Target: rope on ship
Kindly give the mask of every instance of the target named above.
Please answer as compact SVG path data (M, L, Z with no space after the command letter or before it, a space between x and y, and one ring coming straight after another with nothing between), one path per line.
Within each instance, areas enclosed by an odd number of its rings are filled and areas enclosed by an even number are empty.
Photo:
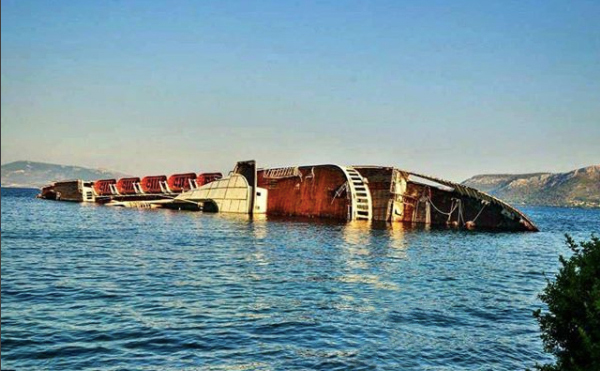
M462 200L458 199L459 207L458 219L457 220L458 224L461 225L461 221L463 226L465 223L463 211Z
M453 197L451 207L449 212L445 212L441 210L435 205L430 197L426 199L427 200L435 210L444 215L451 216L458 206L458 203L455 203L455 199Z
M332 199L331 204L333 204L336 198L338 198L344 191L348 191L348 181L347 181L339 187L336 191Z
M430 197L428 197L427 200L434 209L441 214L448 216L447 223L450 223L453 213L458 209L457 221L459 225L464 225L465 223L463 212L462 201L457 198L452 198L452 203L448 212L444 212L435 205ZM483 207L477 216L473 222L477 219L483 210ZM462 224L461 223L462 220Z
M484 202L484 204L476 216L471 222L475 223L475 222L481 214L485 208L489 203L490 202Z

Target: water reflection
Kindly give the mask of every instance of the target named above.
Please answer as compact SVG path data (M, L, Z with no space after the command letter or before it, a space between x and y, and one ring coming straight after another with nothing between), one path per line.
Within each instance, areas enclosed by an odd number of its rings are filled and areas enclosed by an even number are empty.
M402 223L376 223L361 221L352 221L343 226L342 233L344 241L350 246L349 248L352 253L358 255L369 255L375 253L374 248L379 253L383 253L387 256L386 248L398 250L404 250L408 247L406 239L407 234L411 229L415 229L415 227ZM397 255L397 252L391 254Z
M409 229L406 224L402 223L392 223L388 224L387 233L388 231L389 242L388 246L395 251L390 252L390 256L393 256L397 258L403 258L403 259L407 257L406 252L408 245L406 237Z
M254 238L260 240L267 238L268 231L267 227L268 225L267 216L264 214L260 214L252 216L252 223L251 227L253 232Z
M360 245L364 246L368 245L370 237L371 227L371 223L367 221L363 221L355 220L347 223L343 228L343 237L346 242L351 245Z
M586 237L600 225L600 214L597 210L531 209L544 232L533 234L463 232L400 224L348 223L295 218L249 218L245 216L128 209L92 208L63 203L2 198L2 367L13 369L167 369L174 367L189 369L345 369L418 370L430 368L459 369L522 369L544 361L537 325L530 312L540 306L536 295L545 284L545 279L559 268L558 253L568 253L562 234L571 232L577 240Z
M341 244L342 254L346 268L343 275L337 278L339 282L362 285L379 290L399 290L398 285L389 279L393 272L388 262L390 257L406 259L404 233L404 227L386 223L370 223L362 221L354 221L346 224L342 230L342 238L345 243ZM363 306L368 308L372 306L370 302L364 302Z

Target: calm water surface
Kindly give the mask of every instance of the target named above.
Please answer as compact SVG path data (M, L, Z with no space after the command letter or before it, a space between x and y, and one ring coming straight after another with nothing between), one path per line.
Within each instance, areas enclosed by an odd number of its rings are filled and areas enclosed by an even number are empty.
M542 305L536 296L558 269L558 255L568 253L563 235L570 232L576 239L586 239L600 228L600 210L549 208L524 208L541 229L541 233L489 233L402 227L370 228L363 223L340 224L297 220L250 220L246 218L160 210L125 209L37 200L34 191L1 189L1 356L3 369L102 370L305 370L519 370L550 359L542 351L538 326L530 312Z

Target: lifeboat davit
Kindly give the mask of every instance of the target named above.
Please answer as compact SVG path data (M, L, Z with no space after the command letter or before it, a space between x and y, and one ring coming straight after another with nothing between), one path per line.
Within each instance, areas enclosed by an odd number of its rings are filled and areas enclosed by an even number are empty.
M155 193L153 194L163 193L161 185L162 184L167 181L167 177L163 175L156 176L147 176L142 179L140 184L142 189L144 193Z
M198 176L196 182L199 187L214 181L222 178L223 177L222 173L216 172L214 173L203 173L199 175Z
M182 174L175 174L171 175L168 179L168 188L171 192L175 192L180 193L191 189L193 183L196 179L196 173L184 173Z
M138 177L132 177L130 178L123 178L119 179L116 185L117 190L120 194L127 195L139 193L136 191L135 184L136 184L140 182L140 178Z
M103 196L112 195L113 193L111 187L111 185L113 185L117 183L116 179L104 179L100 180L97 180L93 182L93 188L95 193L99 196Z

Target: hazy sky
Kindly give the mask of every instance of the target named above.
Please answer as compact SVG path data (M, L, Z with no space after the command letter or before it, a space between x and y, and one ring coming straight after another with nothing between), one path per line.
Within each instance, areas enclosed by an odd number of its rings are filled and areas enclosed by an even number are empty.
M325 163L390 165L461 181L477 173L559 171L600 163L600 1L300 1L1 1L1 161L28 160L108 168L138 175L192 171L230 170L237 160L256 159L262 167Z

